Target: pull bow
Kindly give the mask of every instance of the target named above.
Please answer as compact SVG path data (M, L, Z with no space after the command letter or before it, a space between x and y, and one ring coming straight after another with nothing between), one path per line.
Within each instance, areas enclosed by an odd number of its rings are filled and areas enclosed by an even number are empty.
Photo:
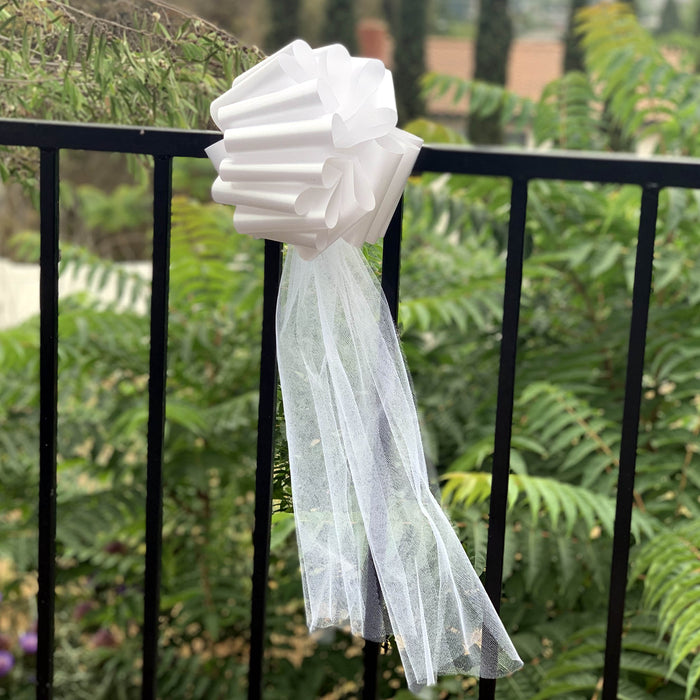
M396 128L396 109L391 75L379 61L351 57L341 45L313 50L299 39L237 78L231 89L212 103L212 116L225 137L207 151L219 174L211 190L215 201L236 205L233 222L238 232L288 243L277 309L278 361L285 413L297 537L309 630L339 626L378 642L393 633L411 691L436 682L438 674L465 673L493 678L516 671L522 664L447 517L431 493L412 390L388 306L374 276L358 248L383 236L420 149L421 140Z

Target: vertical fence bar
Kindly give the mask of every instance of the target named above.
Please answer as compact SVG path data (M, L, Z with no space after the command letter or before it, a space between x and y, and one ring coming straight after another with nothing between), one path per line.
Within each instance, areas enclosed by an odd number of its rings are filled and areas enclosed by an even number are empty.
M518 328L519 321L528 184L526 180L513 180L512 185L505 278L504 299L495 432L486 565L486 577L485 588L496 610L500 609L510 458L510 451L514 397ZM480 678L479 700L491 700L495 695L495 679ZM489 664L496 661L482 658L482 664ZM485 639L481 649L488 646Z
M36 700L50 700L53 696L54 629L56 563L56 476L57 430L58 318L59 209L59 151L55 149L41 149L40 154L40 359L40 445L38 563L38 585L37 608L38 616L37 681Z
M278 377L276 361L276 309L282 265L282 248L279 242L265 241L264 288L257 445L257 459L255 493L255 522L253 535L254 557L252 582L253 586L251 605L251 629L248 696L249 700L257 700L262 697L262 688L267 594L272 510L273 469Z
M397 323L398 313L401 247L402 232L403 196L393 214L386 232L384 239L382 262L382 287L393 321ZM367 639L364 644L363 657L363 681L362 700L374 700L377 696L379 663L379 643ZM367 585L374 588L379 594L379 598L381 602L381 591L373 561L370 555L368 563ZM373 594L368 591L368 599Z
M400 272L402 233L403 201L402 196L391 219L384 238L382 268L382 289L386 297L391 315L396 324L398 316Z
M145 700L155 700L157 696L157 670L162 542L162 476L166 399L169 275L172 184L172 156L159 156L154 158L153 214L153 257L150 333L149 386L149 410L147 442L146 547L143 639L142 697Z
M615 700L617 696L628 568L638 433L642 392L642 384L648 316L651 291L659 187L653 183L643 187L642 195L635 270L622 427L609 599L602 700Z

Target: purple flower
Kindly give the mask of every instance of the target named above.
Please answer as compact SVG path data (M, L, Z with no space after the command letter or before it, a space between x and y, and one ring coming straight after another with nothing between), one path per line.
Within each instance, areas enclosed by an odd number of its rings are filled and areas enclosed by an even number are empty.
M38 643L37 632L29 631L21 635L20 636L18 641L21 648L25 654L36 654Z
M125 543L115 540L108 543L103 547L103 551L113 554L119 554L123 555L129 553L129 547Z
M84 601L78 604L77 604L73 611L73 618L77 621L81 620L84 617L96 607L96 604L90 601Z
M0 650L0 677L3 677L9 674L15 664L15 660L13 654L8 651L4 650Z
M101 628L93 634L91 638L91 643L94 648L110 648L118 646L117 640L109 629Z

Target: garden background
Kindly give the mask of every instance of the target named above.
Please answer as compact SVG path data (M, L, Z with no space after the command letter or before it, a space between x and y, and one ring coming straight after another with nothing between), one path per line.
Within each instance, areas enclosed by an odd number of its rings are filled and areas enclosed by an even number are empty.
M640 193L637 189L537 181L530 185L502 613L526 668L497 685L502 699L598 698L602 674L605 617L630 298ZM85 291L62 298L60 310L58 536L56 697L73 698L139 698L149 321L134 303L149 297L149 280L118 263L150 255L150 170L145 160L68 153L62 162L62 276L82 271L88 279ZM161 693L164 698L244 698L252 560L251 541L263 246L232 231L229 209L210 203L211 169L207 162L176 161L174 184L164 505ZM700 197L696 191L666 190L661 193L638 457L632 556L619 694L620 698L698 699L700 671L700 328L696 322L700 290ZM406 189L399 327L413 380L429 462L441 484L443 501L478 571L484 567L509 191L507 181L427 174L411 180ZM206 127L209 101L263 54L206 21L156 3L123 4L123 14L100 19L89 9L52 0L11 0L0 5L0 105L4 116ZM414 95L468 97L471 121L497 125L494 139L527 140L533 147L602 150L649 148L663 154L700 155L700 83L697 41L689 30L656 34L640 23L645 10L617 2L580 8L575 24L583 63L547 86L538 100L521 97L495 82L436 75L414 76ZM39 332L36 316L0 333L0 698L32 698L32 626L35 614ZM361 675L361 642L335 630L309 638L305 628L284 440L277 443L265 698L355 698ZM15 202L36 200L36 158L30 151L2 151L3 196ZM2 254L27 265L39 258L31 208L23 204L2 238ZM465 142L463 133L402 109L403 126L430 141ZM390 645L381 658L381 697L407 699L398 653ZM475 694L475 679L450 677L422 697L459 698ZM379 7L407 40L411 1ZM381 243L365 251L379 273ZM117 298L106 302L98 292L114 284ZM678 6L685 28L695 7ZM463 31L481 30L477 14Z

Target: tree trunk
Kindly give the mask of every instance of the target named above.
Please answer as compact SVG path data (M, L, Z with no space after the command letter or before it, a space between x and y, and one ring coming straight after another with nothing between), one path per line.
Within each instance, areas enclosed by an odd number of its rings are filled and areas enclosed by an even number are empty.
M398 12L399 14L398 0L382 0L381 4L384 15L393 36L397 36L398 32Z
M682 24L677 5L675 0L667 0L662 10L660 20L660 24L657 31L659 35L670 33L681 29Z
M426 0L401 0L397 19L396 48L394 54L394 80L399 119L400 123L404 123L424 114L425 107L420 88L420 79L425 69Z
M357 54L355 7L355 0L326 0L325 17L322 32L323 44L341 43L347 48L351 55Z
M582 48L580 44L580 38L576 31L576 12L587 5L587 0L571 0L570 10L566 34L564 39L565 43L565 51L563 67L564 73L572 71L585 71L584 56Z
M692 29L695 36L700 38L700 4L698 4L694 10L693 25ZM695 54L694 68L696 73L700 73L700 46L696 45Z
M475 64L474 79L505 86L508 56L513 34L512 24L508 11L508 0L481 0L475 51ZM503 131L499 113L484 115L469 114L468 132L470 140L474 143L483 144L498 144L503 142Z
M266 39L266 47L267 53L271 53L285 46L293 40L299 37L299 21L301 0L268 0L268 4L270 13L270 25Z

